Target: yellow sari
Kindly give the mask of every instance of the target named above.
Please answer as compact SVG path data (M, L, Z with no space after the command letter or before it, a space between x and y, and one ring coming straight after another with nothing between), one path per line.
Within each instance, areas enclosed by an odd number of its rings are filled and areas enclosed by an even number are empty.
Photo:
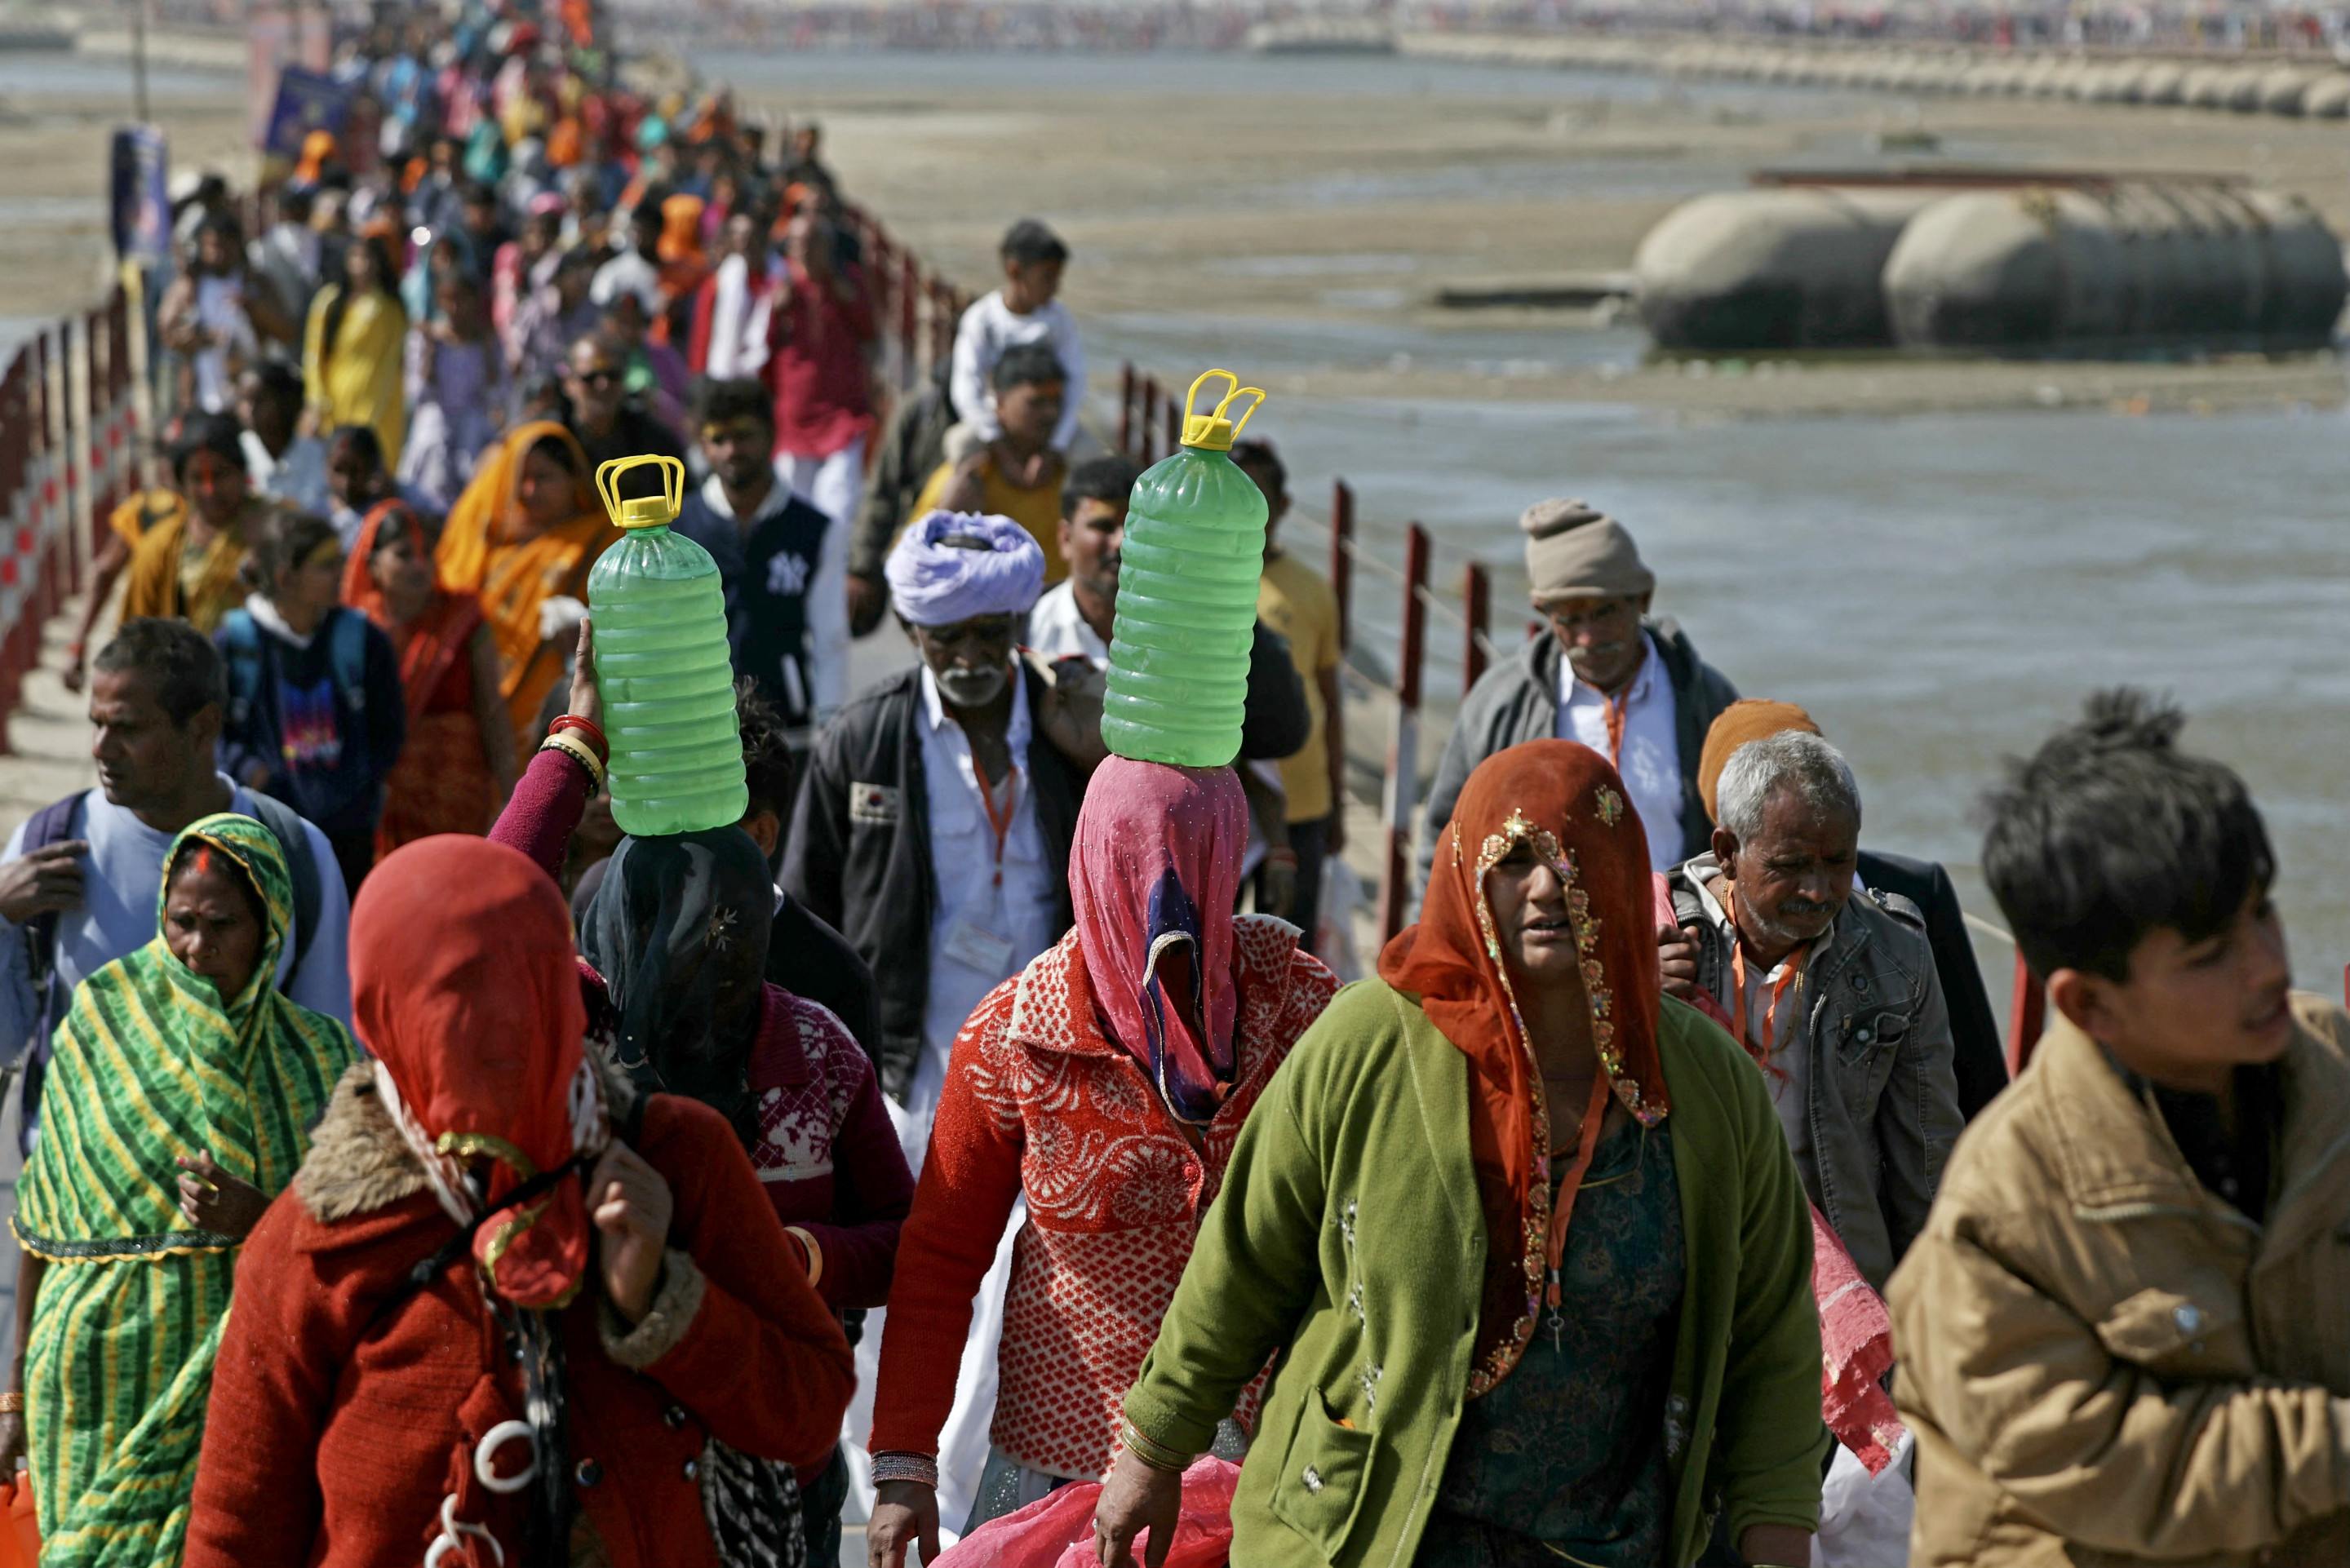
M209 637L228 611L244 604L247 592L239 574L248 554L248 542L267 508L249 500L234 529L218 531L203 549L192 548L187 539L189 516L185 509L149 530L135 543L128 567L121 618L148 617L182 618Z
M396 472L406 433L404 348L409 321L394 296L380 291L356 297L343 313L330 355L326 352L325 325L332 302L343 293L343 285L332 285L319 291L307 317L304 358L305 393L310 407L327 410L330 426L364 425L373 428L380 444L386 472Z
M619 536L594 494L584 450L567 428L550 421L518 426L484 459L449 515L435 556L444 587L477 596L504 667L501 687L523 755L530 753L538 710L561 671L566 648L541 639L539 608L546 599L563 595L585 600L588 574L597 557ZM524 459L533 447L550 440L563 445L578 480L572 517L531 538L518 537L525 524L518 493Z

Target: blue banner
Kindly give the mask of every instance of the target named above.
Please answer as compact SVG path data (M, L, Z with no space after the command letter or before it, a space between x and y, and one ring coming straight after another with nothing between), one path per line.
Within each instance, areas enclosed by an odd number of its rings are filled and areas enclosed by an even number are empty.
M121 126L114 131L110 151L110 206L112 238L119 257L154 270L170 264L172 223L167 188L167 149L163 132L153 125Z
M279 73L276 99L260 147L263 152L290 159L299 158L304 139L313 130L325 130L340 138L351 115L353 88L322 73L289 66Z

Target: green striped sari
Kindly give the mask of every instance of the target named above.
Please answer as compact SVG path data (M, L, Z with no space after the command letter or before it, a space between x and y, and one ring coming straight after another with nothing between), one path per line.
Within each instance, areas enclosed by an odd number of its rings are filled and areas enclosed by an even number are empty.
M345 1027L287 1001L275 987L275 971L291 923L291 877L271 831L254 819L223 813L191 825L167 855L165 882L185 849L201 841L234 862L262 898L265 930L252 981L224 1010L213 985L185 969L159 937L85 980L56 1034L37 1146L19 1184L14 1231L24 1248L47 1261L30 1329L25 1385L32 1469L47 1568L167 1568L179 1563L213 1368L227 1309L238 1238L188 1229L178 1207L176 1158L209 1149L219 1168L274 1197L292 1181L336 1079L355 1056Z

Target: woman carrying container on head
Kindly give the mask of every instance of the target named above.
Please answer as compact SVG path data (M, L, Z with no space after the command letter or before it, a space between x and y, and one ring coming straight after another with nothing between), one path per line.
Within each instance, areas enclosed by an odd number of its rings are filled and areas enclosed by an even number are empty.
M1352 987L1303 1042L1244 1132L1148 1361L1124 1404L1123 1448L1097 1509L1097 1549L1108 1567L1165 1557L1185 1464L1208 1447L1217 1418L1272 1356L1280 1355L1232 1506L1232 1559L1254 1568L1357 1563L1688 1565L1704 1546L1713 1498L1745 1563L1807 1563L1825 1448L1806 1203L1762 1078L1728 1035L1660 992L1645 831L1607 760L1575 742L1539 741L1498 753L1471 774L1438 851L1422 920L1388 944L1378 980Z
M821 1462L835 1442L853 1380L851 1355L723 1116L694 1101L642 1095L599 1073L582 1044L587 1024L567 908L545 872L516 850L482 839L446 835L405 846L380 866L355 906L351 936L354 1016L375 1058L341 1079L296 1183L253 1233L188 1527L188 1568L348 1568L406 1561L702 1568L757 1562L793 1528L789 1464Z
M275 836L255 819L224 813L198 820L181 834L166 857L158 936L144 948L98 971L77 990L45 1082L41 1136L18 1185L14 1229L23 1251L17 1280L12 1405L0 1417L0 1474L27 1448L43 1540L42 1562L55 1565L177 1563L239 1251L272 1198L292 1179L331 1087L356 1055L345 1028L286 999L271 981L292 921L292 881Z
M916 1542L929 1563L938 1543L935 1447L954 1399L958 1357L979 1288L1016 1199L1027 1202L1004 1307L992 1450L967 1529L1025 1505L1068 1480L1097 1478L1118 1449L1119 1399L1139 1368L1240 1133L1294 1043L1330 1001L1336 980L1277 919L1232 915L1247 831L1245 801L1231 768L1187 769L1111 757L1092 776L1077 822L1068 870L1075 929L982 1002L954 1042L928 1155L901 1237L882 1347L871 1447L878 1499L868 1532L868 1561L895 1568ZM1243 1376L1207 1417L1211 1429L1240 1404Z
M537 421L518 426L483 461L447 520L435 553L443 587L477 596L504 665L502 690L519 750L536 744L539 708L558 680L576 629L577 610L569 619L546 613L551 600L585 601L587 578L597 557L619 535L594 492L587 457L576 437L559 422Z

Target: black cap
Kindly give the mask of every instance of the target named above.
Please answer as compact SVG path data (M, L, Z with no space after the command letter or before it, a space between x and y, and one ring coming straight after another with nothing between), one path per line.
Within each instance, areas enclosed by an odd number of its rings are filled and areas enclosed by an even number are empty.
M1070 255L1067 247L1050 227L1038 219L1024 218L1013 225L1005 234L1000 246L1000 253L1004 260L1024 265L1044 262L1065 263Z

